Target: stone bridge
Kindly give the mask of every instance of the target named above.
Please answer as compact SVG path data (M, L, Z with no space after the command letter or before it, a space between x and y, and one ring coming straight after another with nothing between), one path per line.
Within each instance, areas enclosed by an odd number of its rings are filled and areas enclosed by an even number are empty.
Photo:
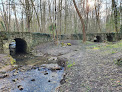
M29 53L32 49L35 46L42 43L52 41L52 35L48 34L37 33L23 32L0 32L0 53L4 53L9 54L10 50L9 52L9 44L13 41L11 40L15 40L16 44L16 53L19 53L24 52ZM117 39L122 39L122 34L120 33L117 34L113 33L89 33L91 34L87 34L87 40L90 41L97 42L108 41L113 42L111 41L116 41L115 37L119 38ZM72 34L70 35L62 35L58 36L60 40L65 40L69 39L74 40L82 40L82 34Z
M47 34L36 33L24 32L0 32L0 53L4 53L8 54L10 53L9 49L9 45L14 39L16 43L16 53L26 53L24 52L29 53L32 48L33 47L41 43L51 41L51 37L52 39L51 35Z
M88 34L87 35L87 41L99 42L110 41L108 42L113 42L119 40L121 40L122 38L122 33L90 33ZM79 39L82 40L82 34L72 34L71 37L72 41L73 40ZM116 40L116 38L117 38L117 39Z

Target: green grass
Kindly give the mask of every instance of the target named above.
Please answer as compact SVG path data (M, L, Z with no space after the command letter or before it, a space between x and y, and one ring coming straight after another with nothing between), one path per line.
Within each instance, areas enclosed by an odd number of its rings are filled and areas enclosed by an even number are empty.
M118 48L122 47L122 40L114 44L110 42L105 43L104 45L102 44L97 44L90 46L87 47L90 49L99 49L112 48L110 49L114 48ZM113 53L114 53L114 52L113 51ZM115 51L115 53L116 53L116 52Z
M112 49L112 54L118 53L116 52L118 51L113 51Z
M70 68L75 65L75 62L71 63L68 62L67 65L68 68Z
M104 47L111 48L117 48L122 47L122 40L114 44L110 43L109 43Z

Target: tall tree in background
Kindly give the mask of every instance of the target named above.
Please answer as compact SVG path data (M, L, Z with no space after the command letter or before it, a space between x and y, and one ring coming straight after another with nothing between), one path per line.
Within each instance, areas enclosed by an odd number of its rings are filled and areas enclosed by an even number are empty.
M61 20L62 16L62 0L59 0L59 6L60 18L60 34L61 36L61 32L62 28L61 29L62 24Z
M73 0L74 5L76 10L81 22L82 26L83 30L82 28L83 38L83 42L86 42L86 37L85 26L84 21L81 14L80 13L75 1L76 0Z
M46 28L45 29L46 21L46 1L45 1L41 3L43 4L43 9L42 20L42 32L45 32Z
M15 20L16 28L19 33L19 26L17 16L16 10L15 1L13 0L13 4L12 8L14 12Z
M57 18L56 16L57 12L56 4L56 0L55 1L55 26L56 38L56 42L55 40L56 44L58 44L57 41L58 41L58 37L57 26L56 22Z
M86 0L86 30L87 32L88 23L88 19L89 11L89 7L88 2L90 1Z
M120 0L120 24L122 28L122 2Z
M96 19L96 24L98 24L99 30L98 32L101 32L100 21L100 1L99 0L95 0L95 4L96 2L95 7Z
M112 8L114 15L115 28L115 29L118 34L118 30L117 23L118 25L117 18L117 4L115 0L112 0Z
M11 28L10 22L11 24L11 13L10 15L11 11L10 7L11 1L12 0L9 0L9 21L8 25L9 23L8 27L8 31L9 31L11 30L10 26Z
M122 2L120 0L120 31L122 34Z
M32 7L33 7L36 15L39 28L39 31L41 31L40 22L38 14L36 10L36 8L34 4L34 2L35 1L31 0Z
M30 26L32 18L31 10L31 6L29 0L25 0L25 10L27 23L27 29L29 33L30 31Z
M67 21L68 9L67 11L68 7L67 9L68 4L67 6L67 0L65 0L65 18L64 16L65 24L65 28L64 26L65 30L64 28L64 34L66 34L67 28Z
M3 0L2 1L2 9L0 9L1 11L2 16L3 20L2 22L1 22L4 30L7 31L8 31L8 22L7 9L6 9L4 4L3 1ZM2 11L3 11L3 12L2 13Z
M120 30L118 30L122 24L121 19L122 17L121 0L76 0L73 1L76 3L76 7L77 7L79 11L79 15L77 10L73 10L75 9L73 2L72 3L73 0L58 0L56 1L57 3L55 4L55 0L1 0L0 6L0 10L1 14L0 17L2 17L0 23L0 29L3 31L14 31L12 30L18 31L17 29L19 26L19 31L37 32L50 34L51 32L52 34L56 35L55 24L55 18L56 20L56 27L58 32L57 33L61 35L62 34L76 34L81 33L81 27L82 29L85 24L85 32L90 33L94 33L99 31L104 32L114 32L115 28L117 33ZM106 5L106 15L103 14L105 14L105 10L102 10L102 8L105 1ZM54 32L50 31L49 32L49 27L52 26L51 28L52 28ZM110 6L111 2L112 1L112 7ZM16 3L15 4L11 2L13 1ZM55 7L56 5L56 13L55 11ZM111 12L112 8L114 10ZM81 16L81 17L78 16L82 15ZM83 20L82 22L80 21ZM15 6L15 10L14 8ZM114 23L113 21L114 19Z

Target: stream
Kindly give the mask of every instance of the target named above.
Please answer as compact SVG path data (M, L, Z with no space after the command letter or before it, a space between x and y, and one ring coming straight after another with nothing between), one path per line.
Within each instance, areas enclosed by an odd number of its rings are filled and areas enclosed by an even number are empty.
M64 67L60 66L57 64L57 60L49 60L49 58L53 58L49 55L38 56L24 55L19 55L14 57L16 61L16 65L13 65L17 67L12 68L14 69L8 71L2 74L7 75L3 78L0 78L0 92L55 92L58 87L59 87L61 82L63 79Z

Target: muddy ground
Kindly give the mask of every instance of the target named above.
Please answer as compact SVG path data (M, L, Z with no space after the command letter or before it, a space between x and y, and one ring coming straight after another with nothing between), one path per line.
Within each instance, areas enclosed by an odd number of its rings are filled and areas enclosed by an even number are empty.
M65 83L58 88L57 92L121 92L122 90L122 67L117 65L116 66L116 61L120 58L122 58L122 44L120 42L114 43L95 43L87 42L86 44L82 44L81 41L72 41L68 40L70 41L65 41L66 43L70 42L72 45L73 46L68 46L60 47L62 46L48 48L42 49L41 52L45 52L52 55L56 55L60 57L67 58L68 60L67 66L65 72ZM119 45L114 45L118 43L120 43Z
M82 42L80 41L72 40L68 40L66 41L62 41L65 43L70 43L73 45L69 46L60 46L62 45L56 46L51 43L45 43L38 46L33 49L35 50L32 51L36 56L45 57L54 57L53 59L55 59L57 58L62 60L65 61L65 67L63 75L63 80L60 81L61 85L57 87L56 87L55 91L58 92L121 92L122 88L122 67L115 64L118 59L121 58L122 58L122 45L120 44L116 46L112 45L117 43L97 43L87 42L86 44L82 44ZM43 90L42 92L47 92ZM46 60L42 60L43 62ZM39 65L39 63L36 64Z

